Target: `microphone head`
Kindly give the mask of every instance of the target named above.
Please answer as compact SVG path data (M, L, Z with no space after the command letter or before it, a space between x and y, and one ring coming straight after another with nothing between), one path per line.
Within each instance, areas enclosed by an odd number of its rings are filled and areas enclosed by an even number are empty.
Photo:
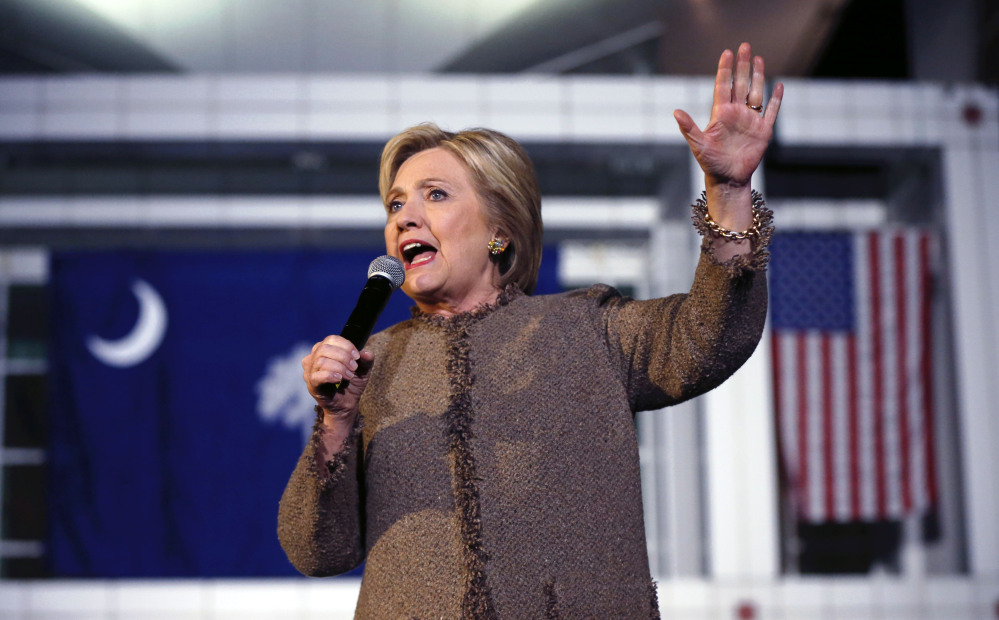
M394 257L388 255L384 255L377 258L370 263L368 270L368 279L377 274L389 280L393 290L399 288L405 280L405 270L401 261Z

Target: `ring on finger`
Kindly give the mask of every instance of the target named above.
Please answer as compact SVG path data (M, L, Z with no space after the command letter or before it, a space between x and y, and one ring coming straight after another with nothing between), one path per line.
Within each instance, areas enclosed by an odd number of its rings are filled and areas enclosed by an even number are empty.
M750 104L748 94L745 102L746 106L753 110L757 112L761 112L763 108L762 103L759 105L754 105Z

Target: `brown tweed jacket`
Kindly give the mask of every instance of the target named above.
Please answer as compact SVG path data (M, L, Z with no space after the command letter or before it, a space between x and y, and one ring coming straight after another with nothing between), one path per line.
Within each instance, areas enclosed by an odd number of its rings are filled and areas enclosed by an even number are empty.
M363 423L336 459L321 467L315 463L315 435L303 453L280 502L278 535L291 563L307 576L335 575L366 563L356 614L357 618L658 618L657 600L647 560L634 411L664 407L697 396L720 384L751 355L761 335L766 313L765 248L758 248L756 258L719 265L707 252L702 255L690 293L646 301L629 300L605 285L558 295L530 297L507 288L496 305L454 317L418 316L375 335L368 344L376 359L361 405Z

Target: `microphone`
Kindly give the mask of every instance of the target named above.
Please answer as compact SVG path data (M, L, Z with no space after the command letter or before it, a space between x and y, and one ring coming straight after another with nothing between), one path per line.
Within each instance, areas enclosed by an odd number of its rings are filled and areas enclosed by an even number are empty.
M405 271L401 261L391 256L383 255L372 261L368 269L368 279L359 296L357 303L346 322L340 335L348 340L360 351L370 335L379 316L384 309L393 291L403 284L405 277ZM345 378L336 384L328 383L320 385L319 389L322 393L331 395L346 388L349 383Z

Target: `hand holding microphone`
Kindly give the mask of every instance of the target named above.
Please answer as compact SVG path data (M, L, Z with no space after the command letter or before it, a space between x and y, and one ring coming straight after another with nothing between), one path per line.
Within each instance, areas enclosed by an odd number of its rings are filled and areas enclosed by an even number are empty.
M367 282L362 290L355 306L339 336L330 336L315 345L311 353L302 359L303 375L310 392L324 410L333 416L346 418L355 415L361 393L367 382L367 373L373 361L371 354L361 352L392 292L401 285L406 275L401 261L388 255L376 259L369 265Z

